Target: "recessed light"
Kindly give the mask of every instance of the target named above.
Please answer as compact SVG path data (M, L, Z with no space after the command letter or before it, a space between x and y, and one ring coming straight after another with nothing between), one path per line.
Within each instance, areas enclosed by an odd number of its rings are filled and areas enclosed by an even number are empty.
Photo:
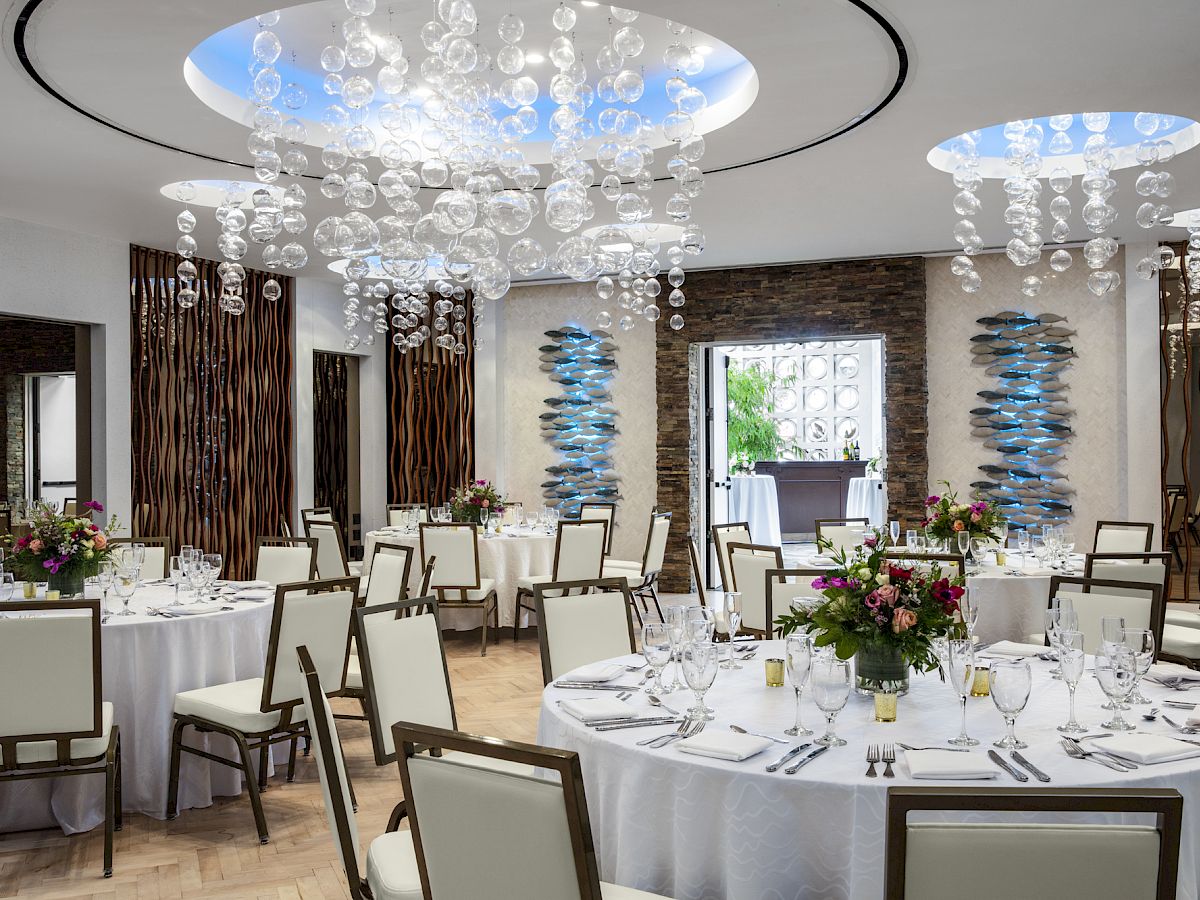
M710 55L713 51L714 48L712 46L705 44L700 44L695 47L696 52L704 56Z
M595 7L600 4L594 0L580 0L581 5L585 7Z
M544 62L545 58L542 54L534 52L526 53L526 61L527 63L536 65Z

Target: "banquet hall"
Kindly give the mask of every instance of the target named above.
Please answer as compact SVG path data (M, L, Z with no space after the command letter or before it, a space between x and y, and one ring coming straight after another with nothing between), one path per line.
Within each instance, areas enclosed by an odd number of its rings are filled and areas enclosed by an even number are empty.
M227 0L11 0L4 9L0 104L0 512L0 897L697 900L1089 897L1093 899L1200 897L1200 412L1200 133L1195 2L938 3L933 0L641 0L631 8L584 0L309 0L275 8Z

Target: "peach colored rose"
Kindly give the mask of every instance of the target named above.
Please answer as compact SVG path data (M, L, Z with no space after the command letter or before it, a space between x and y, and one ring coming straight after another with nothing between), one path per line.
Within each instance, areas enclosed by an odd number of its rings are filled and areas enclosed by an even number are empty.
M892 626L893 632L898 634L907 630L917 623L917 615L910 610L906 609L895 610L893 615Z
M481 504L483 508L489 508L490 506L490 501L487 499L483 499L482 503Z
M875 593L878 598L889 606L894 606L900 595L900 591L898 587L890 584L885 584L876 590Z
M965 525L961 520L956 520L953 524L953 530L957 532L965 529Z
M32 552L39 553L44 549L44 542L38 539L33 539L30 543L29 547Z
M95 534L92 539L94 544L95 549L100 550L106 549L107 543L107 539L104 533L100 532Z

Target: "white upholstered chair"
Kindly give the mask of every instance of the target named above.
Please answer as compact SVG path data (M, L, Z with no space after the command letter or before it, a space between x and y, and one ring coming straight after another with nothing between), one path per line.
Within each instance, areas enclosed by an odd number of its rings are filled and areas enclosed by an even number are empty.
M655 894L599 882L597 856L592 839L579 756L574 752L533 746L398 722L393 729L402 783L420 880L427 898L491 898L509 900L651 900ZM466 756L488 761L501 761L536 767L558 778L539 779L488 766L465 764ZM437 756L421 752L425 747L447 752Z
M103 859L104 877L112 876L113 834L122 825L120 737L112 703L102 701L100 603L94 600L4 602L0 616L0 783L39 778L99 774L105 777L105 825ZM43 677L29 677L41 671Z
M290 583L314 580L316 572L316 543L308 538L280 537L259 537L256 542L254 579L274 584Z
M640 562L608 559L605 563L602 577L627 577L633 596L641 601L641 610L634 608L641 623L643 611L648 612L648 601L653 601L660 621L664 619L656 587L657 581L663 569L672 516L670 512L654 512L650 516L642 559Z
M1106 521L1097 521L1093 549L1093 553L1145 553L1150 551L1155 527L1153 523Z
M533 590L536 585L554 582L594 580L602 576L609 523L602 520L567 521L560 523L557 533L551 573L518 578L515 600L514 641L519 638L521 610L533 611Z
M436 558L429 586L436 594L440 608L477 609L481 614L482 623L481 655L486 655L488 624L489 617L494 619L496 631L499 627L498 605L494 579L481 578L478 543L478 533L474 525L466 523L420 523L421 558L423 567Z
M429 522L428 507L426 504L414 503L402 503L400 504L388 504L386 508L387 512L387 524L390 526L398 526L404 524L402 520L402 514L406 511L414 509L418 511L418 522Z
M732 580L729 564L727 545L732 542L747 544L753 544L748 522L738 522L711 526L711 535L718 562L718 572L723 590L729 590Z
M1096 653L1102 645L1101 619L1107 616L1123 616L1128 629L1147 629L1154 632L1157 648L1161 651L1163 644L1163 607L1161 583L1129 580L1114 581L1080 577L1054 576L1050 579L1049 598L1070 596L1078 622L1077 630L1084 634L1084 650L1088 654Z
M827 570L813 567L797 567L771 569L766 572L766 608L768 621L774 622L775 617L792 610L794 600L811 600L820 602L825 599L821 591L811 585L814 580L827 574Z
M631 611L632 599L626 580L618 578L543 584L534 587L535 606L539 623L539 639L544 682L548 683L562 674L579 667L608 658L635 653L636 648Z
M611 502L583 502L578 508L576 518L580 521L604 521L608 525L606 537L605 556L611 553L616 524L615 519L616 504Z
M306 519L305 524L306 536L316 542L317 577L322 579L347 577L351 574L347 560L340 527L335 522L312 519Z
M365 589L360 589L359 606L375 606L395 603L406 598L414 550L411 546L378 542L374 548L370 581ZM337 718L366 719L367 699L358 648L359 644L356 620L351 619L351 638L347 660L345 686L339 696L357 699L363 708L363 715L340 714Z
M844 551L849 552L862 543L862 531L869 529L869 521L865 518L850 518L846 519L815 519L815 526L818 543L825 542L829 543L829 548L821 547L822 554L827 554L831 551Z
M339 693L344 686L352 610L357 590L357 578L315 581L277 586L264 676L177 693L174 701L171 758L166 816L172 820L176 815L181 752L187 753L243 771L261 843L267 843L269 836L259 792L265 790L271 745L290 742L288 781L293 781L297 740L308 735L302 704L302 677L293 663L296 646L307 645L330 692ZM239 750L239 760L231 760L183 744L184 729L189 725L200 731L212 731L232 738ZM256 779L251 753L256 749L260 757Z
M768 593L767 584L769 571L782 569L783 563L781 548L767 545L757 545L734 542L727 545L732 579L732 590L741 594L742 627L764 637L769 636L773 628L767 601Z
M1037 788L970 787L895 787L888 789L884 900L950 900L964 896L964 873L946 861L970 859L969 892L973 900L1009 900L1013 898L1086 897L1090 900L1165 900L1176 896L1183 799L1174 789ZM1120 824L1075 824L1029 821L1034 815L1047 813L1104 815ZM1151 817L1145 825L1134 820L1136 815ZM909 814L920 816L920 821L909 821Z

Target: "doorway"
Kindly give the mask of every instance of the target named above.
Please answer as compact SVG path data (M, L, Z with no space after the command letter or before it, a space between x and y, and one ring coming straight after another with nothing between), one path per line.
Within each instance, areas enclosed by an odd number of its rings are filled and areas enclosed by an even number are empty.
M329 507L343 531L343 541L349 558L358 560L362 557L359 419L359 360L356 356L315 350L313 362L313 497L315 507Z

